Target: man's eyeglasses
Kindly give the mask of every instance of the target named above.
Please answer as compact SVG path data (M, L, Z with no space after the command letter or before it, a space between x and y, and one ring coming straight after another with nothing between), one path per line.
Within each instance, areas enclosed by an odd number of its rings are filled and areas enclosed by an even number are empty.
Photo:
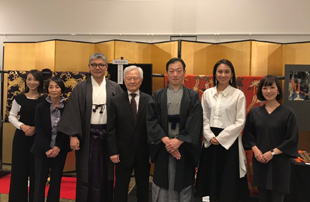
M139 77L125 77L125 79L129 81L133 80L136 81L140 79Z
M107 64L98 63L100 64L93 63L91 64L90 64L92 68L100 67L99 68L101 69L105 67L106 65Z

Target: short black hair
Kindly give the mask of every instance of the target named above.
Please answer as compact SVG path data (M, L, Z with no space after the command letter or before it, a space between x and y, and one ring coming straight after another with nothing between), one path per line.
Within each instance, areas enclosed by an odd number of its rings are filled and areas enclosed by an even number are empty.
M176 62L181 62L181 63L183 67L183 69L184 71L186 66L184 62L181 58L171 58L166 64L166 70L168 73L168 68L170 64L172 64Z
M41 71L43 76L44 81L48 80L48 79L52 78L52 71L50 69L46 68L45 69L41 69L43 70Z
M54 81L61 89L61 93L63 93L65 89L65 86L63 80L58 77L53 77L49 79L48 79L46 83L46 87L47 93L49 93L48 90L49 85L51 81Z
M225 64L230 67L231 71L233 75L232 74L232 78L233 79L229 80L229 85L233 86L233 87L237 88L236 81L236 77L234 68L233 64L228 60L226 59L222 59L218 61L215 65L213 69L213 82L214 86L216 86L218 82L217 83L216 77L216 73L217 69L220 64Z
M31 70L27 73L25 83L25 93L28 93L29 91L29 89L26 82L28 75L30 74L34 77L36 81L39 81L39 85L37 89L38 93L41 93L39 94L43 93L43 76L41 72L41 71L34 69L32 70Z
M272 75L267 75L261 79L258 86L257 93L257 99L261 101L265 101L266 100L262 93L262 88L265 86L272 86L274 82L275 83L278 89L279 94L276 97L277 102L283 98L283 95L282 88L279 81L276 76Z

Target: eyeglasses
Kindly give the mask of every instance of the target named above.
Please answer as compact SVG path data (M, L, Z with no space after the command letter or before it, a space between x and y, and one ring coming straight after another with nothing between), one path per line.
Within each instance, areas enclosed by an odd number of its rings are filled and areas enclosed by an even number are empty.
M125 77L125 79L129 81L132 80L136 81L140 79L139 77Z
M107 64L98 63L100 64L93 63L91 64L90 64L92 68L100 67L99 68L101 69L105 67L106 65Z

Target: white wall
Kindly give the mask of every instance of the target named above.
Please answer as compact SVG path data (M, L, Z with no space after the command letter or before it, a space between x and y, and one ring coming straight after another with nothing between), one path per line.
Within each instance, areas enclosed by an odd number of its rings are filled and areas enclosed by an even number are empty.
M108 0L104 1L99 0L0 0L0 43L18 41L38 41L52 39L60 39L77 40L97 42L112 39L119 39L139 41L154 42L165 40L170 40L170 35L197 35L199 41L218 42L235 40L252 39L280 42L310 41L310 0L182 0ZM0 61L2 65L2 51L0 47Z

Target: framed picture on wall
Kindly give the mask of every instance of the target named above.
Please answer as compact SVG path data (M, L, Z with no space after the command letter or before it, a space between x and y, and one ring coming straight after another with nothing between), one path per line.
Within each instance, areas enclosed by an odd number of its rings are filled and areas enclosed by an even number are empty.
M309 118L310 106L309 94L310 92L310 65L285 65L285 74L284 97L284 105L291 107L294 110L298 120L299 129L305 131L310 131L310 126L308 116Z
M309 85L310 85L309 81L309 77L310 71L290 71L289 74L289 80L290 78L288 85L289 94L288 98L289 100L302 101L309 101Z

